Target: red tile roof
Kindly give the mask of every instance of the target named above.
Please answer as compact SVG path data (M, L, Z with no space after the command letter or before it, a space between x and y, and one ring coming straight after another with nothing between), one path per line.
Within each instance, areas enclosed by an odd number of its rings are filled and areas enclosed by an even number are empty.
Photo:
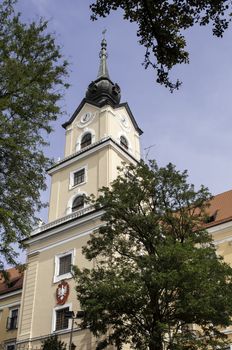
M23 272L21 272L15 268L11 268L7 270L8 276L9 281L5 281L4 277L0 275L0 295L22 289L23 281Z
M225 222L232 221L232 190L218 194L211 200L209 210L209 215L214 216L214 220L205 226L210 227L218 225Z

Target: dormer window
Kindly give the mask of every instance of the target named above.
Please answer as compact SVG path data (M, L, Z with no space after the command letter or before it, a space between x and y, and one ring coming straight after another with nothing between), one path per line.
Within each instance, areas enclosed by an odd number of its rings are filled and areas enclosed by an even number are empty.
M72 207L72 212L76 211L83 208L84 206L84 196L82 195L80 195L76 197L73 202Z
M120 145L126 149L127 151L128 149L128 141L125 137L125 136L122 135L120 138Z
M86 147L92 143L92 136L90 132L87 133L82 137L81 142L81 149L85 148Z

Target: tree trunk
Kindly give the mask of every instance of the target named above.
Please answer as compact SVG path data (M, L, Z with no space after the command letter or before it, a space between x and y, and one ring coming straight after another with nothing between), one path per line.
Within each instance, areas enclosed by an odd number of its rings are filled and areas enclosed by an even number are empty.
M149 350L163 350L163 345L162 338L161 334L156 334L152 336L151 337L149 344Z

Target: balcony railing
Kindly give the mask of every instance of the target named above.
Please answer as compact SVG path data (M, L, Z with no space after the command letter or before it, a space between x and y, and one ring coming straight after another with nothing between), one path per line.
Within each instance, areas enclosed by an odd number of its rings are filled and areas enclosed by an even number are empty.
M41 226L36 228L32 233L32 236L47 230L51 228L55 227L60 224L64 223L76 218L83 216L83 215L92 211L96 208L95 207L94 205L89 205L91 206L86 206L85 208L81 209L78 210L51 222L47 224L41 225Z

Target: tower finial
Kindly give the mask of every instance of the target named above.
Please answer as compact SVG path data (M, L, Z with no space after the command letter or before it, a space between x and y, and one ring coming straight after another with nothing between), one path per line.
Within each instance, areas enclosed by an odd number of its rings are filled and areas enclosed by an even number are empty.
M104 77L108 78L109 80L109 75L106 60L108 56L106 48L107 48L107 43L105 37L106 29L102 30L103 38L101 42L101 50L99 54L100 60L100 64L97 78Z
M101 43L101 49L99 55L100 59L100 63L98 72L97 79L91 82L88 87L86 94L86 99L91 102L91 101L98 104L102 106L110 104L112 106L118 105L120 101L121 96L120 92L120 88L117 83L113 83L110 78L107 67L107 43L105 38L106 28L102 32L103 37Z
M102 32L103 35L103 39L105 39L105 34L107 30L106 27Z

